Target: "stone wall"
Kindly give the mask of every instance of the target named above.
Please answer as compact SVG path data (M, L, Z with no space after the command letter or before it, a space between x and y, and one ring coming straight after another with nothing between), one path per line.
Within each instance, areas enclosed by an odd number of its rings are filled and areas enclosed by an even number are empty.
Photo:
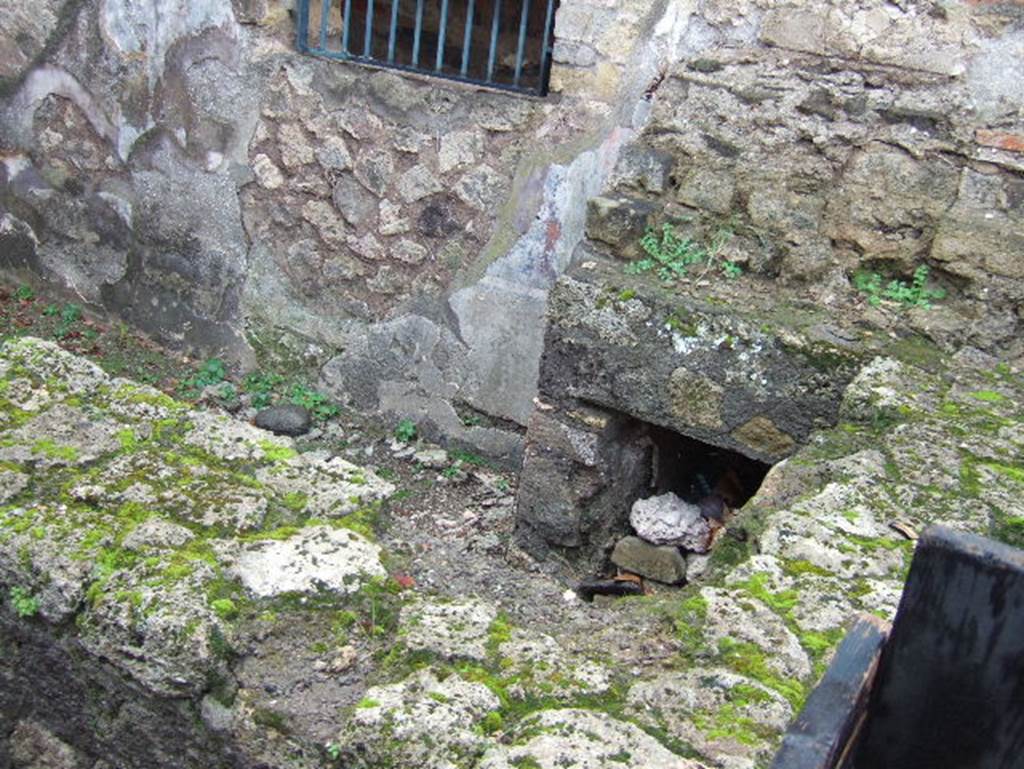
M320 369L324 386L356 407L416 418L424 428L515 462L535 393L548 289L568 265L583 235L586 201L602 193L607 205L632 200L644 216L666 213L735 220L734 256L752 272L837 291L858 263L902 273L925 260L955 293L962 314L932 331L947 338L966 332L981 344L1010 344L1017 336L1021 296L1022 70L1021 4L827 3L563 0L557 16L550 97L533 100L295 54L294 23L282 1L236 0L233 4L176 0L50 0L35 8L0 10L0 270L46 279L183 347L253 363L255 351ZM635 247L636 228L611 233L593 218L593 239L623 254Z
M779 462L836 420L844 386L875 353L934 359L967 346L1021 361L1024 302L1024 38L1021 4L706 2L689 19L674 55L650 93L652 111L639 136L625 144L601 194L589 201L585 236L571 268L551 292L537 408L529 424L517 510L518 542L536 557L554 553L581 569L600 567L616 536L626 533L631 502L652 492L652 444L643 425L654 425L764 462ZM641 237L664 224L701 245L717 244L742 279L733 281L716 265L695 265L685 277L664 284L653 271L638 278L627 275L626 263L643 255ZM872 306L853 284L857 272L877 273L879 282L907 280L925 265L930 286L947 292L939 307Z
M556 61L550 98L524 98L295 54L293 19L280 2L197 3L54 0L36 14L6 11L0 106L0 231L5 245L0 267L58 282L90 304L103 306L181 346L252 362L254 353L271 351L322 367L325 386L357 407L396 412L419 419L427 432L446 432L499 456L516 457L536 382L546 290L567 264L583 230L583 211L639 118L632 112L672 43L673 25L657 24L665 4L565 1L558 17ZM493 416L497 427L465 427L453 404Z
M678 221L704 239L720 228L733 233L725 254L752 275L768 279L756 290L796 287L815 303L839 307L850 300L850 279L859 269L879 273L883 279L908 279L918 266L929 266L932 280L950 294L941 313L911 313L906 323L952 350L964 342L1020 357L1024 288L1024 7L1019 3L736 2L704 5L705 21L717 12L731 16L729 31L711 29L691 20L682 50L656 91L653 113L640 139L622 155L632 160L591 207L590 235L597 249L625 258L637 255L639 236L651 222Z
M722 292L707 292L702 296L684 295L661 286L647 276L627 276L616 259L588 259L562 276L551 292L537 406L529 424L516 510L518 545L538 558L556 554L584 573L600 570L613 543L628 531L632 503L665 491L664 478L692 475L721 450L771 465L784 460L821 430L836 424L843 392L864 361L880 350L868 337L859 339L824 313L786 302L781 296L739 308ZM691 439L681 451L664 444L664 432ZM708 493L724 468L708 473Z

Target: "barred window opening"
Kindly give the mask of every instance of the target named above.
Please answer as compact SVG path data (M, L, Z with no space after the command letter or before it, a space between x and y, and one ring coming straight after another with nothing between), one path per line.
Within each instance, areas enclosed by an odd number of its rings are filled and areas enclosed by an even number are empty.
M298 0L298 49L312 54L433 75L439 77L541 96L547 94L556 0Z

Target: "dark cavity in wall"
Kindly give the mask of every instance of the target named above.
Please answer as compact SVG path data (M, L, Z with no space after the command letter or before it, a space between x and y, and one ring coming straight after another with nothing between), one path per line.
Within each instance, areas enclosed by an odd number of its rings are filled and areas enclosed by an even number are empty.
M748 457L738 452L714 446L655 425L640 423L649 436L652 444L651 475L650 496L672 492L685 501L701 505L702 511L719 519L723 514L722 505L734 510L743 506L757 491L771 465Z
M577 587L578 594L586 601L599 594L615 596L641 594L650 583L680 585L700 579L706 570L709 554L726 530L734 513L756 493L771 466L732 450L711 445L668 429L623 415L627 434L645 448L645 461L639 466L647 480L646 485L624 499L618 523L609 531L610 537L603 551L605 558L594 575L583 580Z
M698 506L718 534L733 512L747 502L758 490L771 465L726 448L715 446L620 411L577 401L570 408L535 411L528 429L526 451L517 501L517 544L535 557L544 560L553 555L580 576L610 572L609 555L622 538L637 534L629 523L632 506L639 500L672 492L684 502Z

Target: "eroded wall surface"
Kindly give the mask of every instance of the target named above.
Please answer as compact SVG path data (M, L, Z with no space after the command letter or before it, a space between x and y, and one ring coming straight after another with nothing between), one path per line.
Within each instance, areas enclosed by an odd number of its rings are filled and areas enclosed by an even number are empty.
M732 234L722 254L758 279L754 292L799 291L814 305L842 309L856 293L849 279L859 271L878 273L885 285L927 266L933 286L947 291L941 312L911 310L902 323L951 351L964 343L1019 358L1024 294L1024 9L1020 3L737 2L704 4L701 16L690 20L682 49L655 93L653 112L640 138L622 152L624 174L615 174L602 196L590 202L590 247L617 257L637 257L644 227L667 221L680 222L679 229L711 243L717 231ZM706 25L717 17L720 29Z
M995 345L1017 338L1021 296L1024 40L1021 4L1011 3L665 2L565 0L558 11L551 96L544 100L525 99L295 54L292 17L278 1L50 0L30 9L3 8L0 48L0 268L42 275L181 346L228 354L251 363L254 351L273 352L320 368L324 385L354 406L416 417L424 427L509 459L516 458L536 387L547 290L569 264L583 235L587 200L599 195L713 219L738 217L744 227L733 243L750 271L836 290L858 263L908 268L925 258L966 303L963 317L936 333L968 333ZM622 253L636 247L634 229L595 233L595 239Z

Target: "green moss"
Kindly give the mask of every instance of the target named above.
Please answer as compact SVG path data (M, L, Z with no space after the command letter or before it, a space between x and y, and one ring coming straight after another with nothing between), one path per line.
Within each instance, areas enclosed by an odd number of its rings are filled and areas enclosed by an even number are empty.
M294 525L285 525L262 531L258 531L245 534L239 537L243 541L247 542L269 540L287 540L301 533L304 526ZM315 522L311 520L306 523L311 524Z
M42 454L47 457L53 459L59 459L69 462L73 462L77 460L79 456L79 452L77 448L72 446L61 446L57 444L52 440L47 438L38 440L32 445L31 450L33 454Z
M372 698L365 697L355 704L356 709L368 709L375 708L380 706L380 702Z
M489 627L486 645L487 651L489 655L496 656L501 645L509 641L511 638L513 627L510 622L508 616L505 612L499 612Z
M39 612L40 606L40 600L25 588L20 586L14 586L9 589L8 596L11 607L20 618L25 619L35 616Z
M963 495L971 497L977 497L982 490L981 479L971 459L966 457L962 462L959 475L960 479L960 490Z
M991 390L978 390L967 394L976 400L988 403L1001 403L1009 399L1006 396L999 392Z
M1024 484L1024 467L1017 465L1010 465L990 461L981 463L983 466L1005 477L1018 484Z
M864 579L858 579L849 589L849 593L852 597L859 598L871 593L873 589L869 583Z
M518 769L544 769L534 756L528 754L510 759L510 764Z
M179 581L188 577L195 572L195 565L192 563L172 563L163 570L161 576L166 584Z
M138 440L133 430L128 427L117 432L116 436L121 446L122 450L129 452L135 451L138 447Z
M364 506L355 511L331 522L334 526L348 529L374 542L380 520L380 505L378 501Z
M806 560L788 560L782 562L782 567L785 574L795 577L799 577L804 575L827 576L832 576L831 572Z
M232 620L238 616L238 608L233 600L226 598L212 600L210 605L218 617L227 620Z
M718 650L724 663L737 672L755 680L776 691L791 703L795 711L799 711L806 696L806 689L799 680L782 678L768 665L766 652L753 643L740 642L728 637L720 641Z
M113 546L102 548L95 557L93 573L94 580L90 585L86 593L87 598L92 605L97 605L107 598L105 591L106 586L110 579L115 573L132 568L139 560L136 553Z
M305 510L308 500L308 496L302 492L289 492L282 496L282 502L286 508L296 513L300 513Z
M699 328L697 323L687 311L678 309L673 311L665 318L664 325L679 335L686 337L696 337L699 333Z
M118 591L114 595L114 599L121 603L128 604L136 608L141 606L144 598L142 592L137 590L132 591L123 589Z
M851 534L845 534L844 539L848 542L853 544L864 550L873 551L880 550L895 550L905 548L907 541L905 540L901 541L877 537L867 537Z
M908 365L935 373L945 370L948 355L929 340L918 335L911 335L892 342L885 346L883 353Z
M258 445L265 457L269 460L276 463L286 462L298 456L298 454L293 448L286 446L282 446L269 440L261 440Z
M801 644L809 653L814 660L820 659L830 650L837 645L844 635L845 632L843 628L834 628L824 632L807 631L799 633L798 637Z
M682 601L673 619L674 629L683 646L683 653L692 655L700 651L703 646L703 627L706 620L708 609L708 602L699 593L695 594Z
M994 538L1012 546L1020 548L1024 548L1024 517L1018 516L999 519L994 523L992 533Z
M746 582L738 584L737 587L744 590L753 597L757 599L778 613L787 614L796 606L799 600L799 595L797 591L792 589L776 592L769 591L766 586L769 577L765 574L754 574Z
M726 702L715 711L708 710L696 711L690 715L691 721L709 740L732 740L748 746L755 746L775 736L774 730L759 724L743 714L742 708L731 702Z
M291 731L283 714L268 708L262 707L253 709L252 718L255 723L273 730L283 735L288 735Z

